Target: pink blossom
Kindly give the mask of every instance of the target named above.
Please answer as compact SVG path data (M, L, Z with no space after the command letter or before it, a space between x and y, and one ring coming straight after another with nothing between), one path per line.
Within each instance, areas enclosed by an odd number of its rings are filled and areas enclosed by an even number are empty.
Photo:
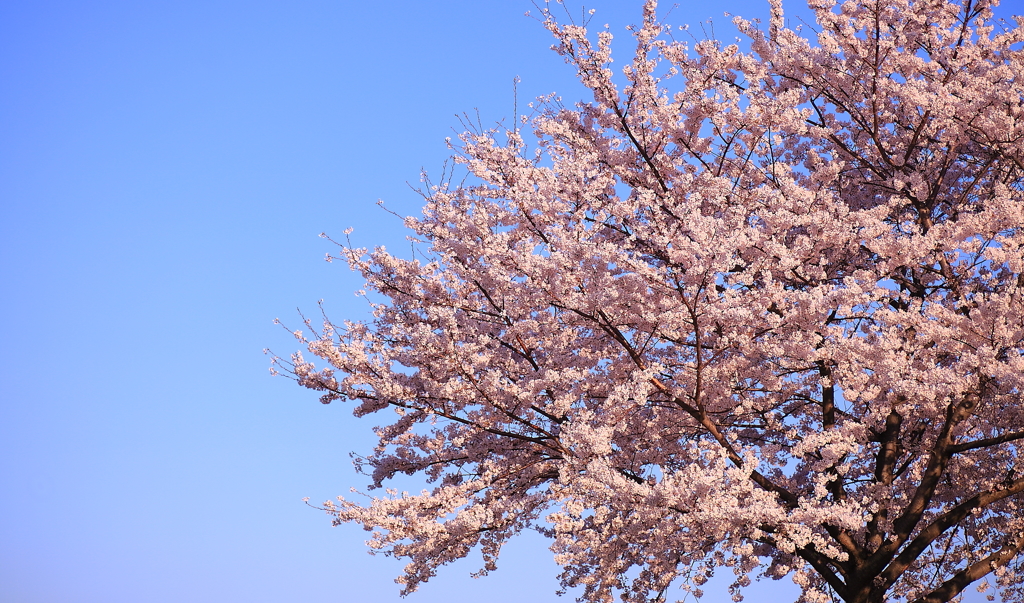
M385 299L366 323L331 324L298 336L327 367L318 369L299 354L274 365L330 401L355 400L357 416L393 410L378 430L379 446L359 462L378 490L397 474L420 474L430 490L324 503L337 522L357 522L372 532L370 548L407 559L402 593L413 591L442 565L480 548L489 572L507 538L533 527L550 537L564 587L581 587L586 601L648 601L675 584L693 595L717 567L734 571L736 600L752 576L791 577L801 589L800 602L950 601L973 582L993 587L1008 601L1022 599L1024 402L1024 55L1024 28L994 22L991 0L811 1L818 22L811 39L786 26L779 0L765 29L737 17L751 51L705 39L690 46L672 39L647 0L628 63L612 69L612 34L544 18L561 54L594 97L570 110L555 99L539 100L533 151L518 132L469 132L452 144L468 179L427 189L422 217L405 222L424 245L426 260L342 246L341 256L367 279L366 289Z

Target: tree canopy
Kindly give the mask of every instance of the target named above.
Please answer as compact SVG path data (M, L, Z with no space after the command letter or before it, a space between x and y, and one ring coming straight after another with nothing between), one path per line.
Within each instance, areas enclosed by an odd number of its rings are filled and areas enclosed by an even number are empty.
M789 28L776 0L768 24L735 19L749 46L686 38L657 18L655 0L646 1L629 62L612 69L612 33L558 20L545 8L542 20L594 99L568 107L551 98L537 104L527 135L518 127L468 131L452 144L465 176L427 185L422 217L405 219L422 255L408 258L341 245L339 256L362 274L374 295L372 320L314 325L298 335L322 368L298 354L274 362L301 385L322 392L322 401L355 400L355 415L383 413L379 447L358 461L377 490L398 474L421 475L431 486L418 495L386 489L381 496L324 503L337 522L355 522L373 531L371 547L410 561L400 581L410 593L445 564L480 548L488 572L508 538L530 528L550 537L564 587L582 587L582 600L639 602L701 594L700 586L717 567L735 571L735 595L758 576L791 577L801 587L800 603L945 602L976 582L1011 600L1022 600L1024 385L1024 26L995 20L992 0L811 0L817 24Z

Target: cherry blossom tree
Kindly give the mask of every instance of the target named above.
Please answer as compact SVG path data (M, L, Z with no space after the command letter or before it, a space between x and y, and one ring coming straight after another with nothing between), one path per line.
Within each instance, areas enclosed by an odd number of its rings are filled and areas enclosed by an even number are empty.
M302 355L275 359L277 369L322 394L322 403L354 399L356 416L385 413L376 450L356 461L383 495L325 503L336 522L355 522L373 531L370 547L410 561L399 581L411 593L445 564L480 549L489 572L504 542L525 529L549 536L564 587L579 587L584 601L658 601L695 595L715 569L735 573L734 598L755 578L793 578L805 603L933 603L956 600L971 583L1007 600L1024 601L1024 470L1024 151L1024 19L1008 25L992 16L995 0L811 0L817 24L790 28L776 0L768 24L736 19L745 47L695 38L663 24L647 0L625 67L613 69L610 32L559 21L544 9L542 20L594 99L568 108L553 98L536 104L528 137L519 128L469 131L452 145L466 176L425 185L423 217L405 219L419 250L411 259L341 244L339 255L366 279L374 316L363 322L308 324L298 336L326 366L319 369ZM429 487L416 495L385 488L396 475L421 475Z

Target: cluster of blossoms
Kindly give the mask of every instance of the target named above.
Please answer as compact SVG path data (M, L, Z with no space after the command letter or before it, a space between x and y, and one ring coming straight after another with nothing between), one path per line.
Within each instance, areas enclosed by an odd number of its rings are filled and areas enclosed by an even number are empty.
M530 528L550 536L564 587L580 587L584 601L662 601L673 583L698 596L706 577L723 566L735 573L734 596L756 576L791 577L801 588L800 603L944 602L979 580L1011 600L1024 600L1021 550L1024 545L1024 476L1018 467L1024 435L1024 29L993 19L994 0L812 0L814 39L786 26L777 0L767 25L736 19L750 50L705 39L689 45L671 37L647 0L631 60L616 74L612 70L611 34L558 23L545 11L545 23L594 100L570 108L549 100L532 119L536 142L528 147L519 131L472 131L462 136L457 157L470 176L428 189L422 217L405 221L426 250L423 260L342 246L344 257L381 299L369 320L314 328L307 349L330 366L319 369L299 355L275 361L302 385L323 392L322 400L355 399L357 416L393 409L398 417L377 431L381 443L361 464L379 489L400 473L425 477L429 490L326 504L334 518L373 529L371 547L410 560L401 582L410 593L444 564L481 549L486 574L509 537Z

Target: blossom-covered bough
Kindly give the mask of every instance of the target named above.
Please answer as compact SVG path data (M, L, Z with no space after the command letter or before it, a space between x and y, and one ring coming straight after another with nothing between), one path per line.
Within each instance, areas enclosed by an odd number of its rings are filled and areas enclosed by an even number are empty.
M431 489L326 505L338 522L356 522L374 531L370 547L407 559L403 592L413 591L442 565L480 548L488 572L507 538L531 528L550 537L565 587L580 587L585 601L663 601L673 584L693 595L716 567L735 571L734 593L759 576L794 578L804 602L949 602L973 582L1010 601L1024 600L1021 550L1024 545L1024 192L1024 28L993 19L993 0L811 1L817 25L789 29L776 2L767 25L737 20L751 50L707 40L686 44L673 38L647 0L631 61L613 77L609 32L544 20L594 100L571 108L548 101L531 120L536 137L529 148L519 131L472 131L462 136L457 156L469 178L428 188L423 217L406 219L424 254L411 260L343 245L341 254L381 298L370 321L317 326L307 344L330 367L318 369L299 354L277 366L329 401L355 399L357 415L397 412L378 432L381 445L362 461L376 489L398 474L423 475Z

